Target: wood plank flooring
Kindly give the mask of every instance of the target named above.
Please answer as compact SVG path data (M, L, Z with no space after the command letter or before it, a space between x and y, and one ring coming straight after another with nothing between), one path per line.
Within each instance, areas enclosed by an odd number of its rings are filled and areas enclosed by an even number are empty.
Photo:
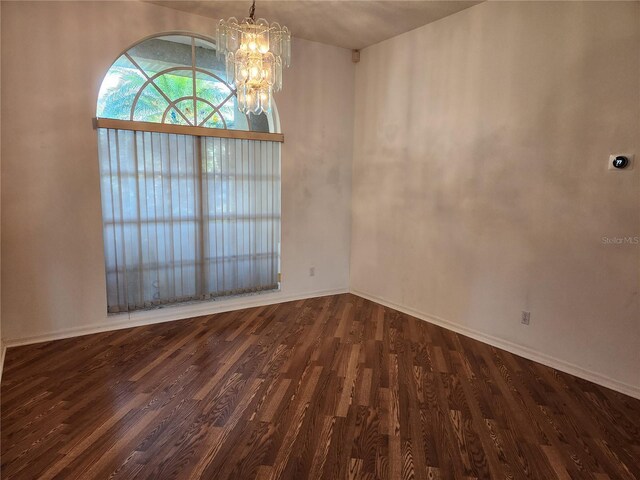
M3 479L363 479L551 479L640 480L640 401L513 355L363 299L347 294L282 304L8 349L1 388L1 471Z

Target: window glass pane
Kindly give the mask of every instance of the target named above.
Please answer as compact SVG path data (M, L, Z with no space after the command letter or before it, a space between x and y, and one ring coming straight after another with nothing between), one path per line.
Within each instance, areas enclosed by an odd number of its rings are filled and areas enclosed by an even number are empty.
M200 72L196 72L196 93L198 97L208 100L217 106L233 97L233 90L225 83L214 76Z
M98 99L97 116L103 118L111 118L125 120L129 120L131 113L131 106L138 91L143 87L146 80L143 74L123 55L112 65L104 79L101 86Z
M148 76L152 76L169 68L178 67L183 67L192 68L192 60L191 37L185 36L164 36L150 39L142 42L129 49L127 53L142 69Z
M148 83L140 95L135 106L133 120L161 123L164 113L168 109L169 104L162 94L158 90L155 86Z
M184 117L180 116L187 125L185 118L186 117L193 126L194 122L194 103L193 98L187 98L176 102L175 107L178 111L183 113Z
M268 117L264 112L259 115L249 115L250 126L249 130L253 131L264 132L269 132L270 130Z
M229 102L234 98L232 90L223 82L213 76L197 72L196 75L196 93L198 98L203 101L198 105L205 106L209 102L219 109ZM204 126L218 128L234 128L234 124L233 119L234 115L231 107L227 106L225 110L226 127L221 127L222 123L218 117L218 122L211 123L206 121L214 110L210 105L206 113L198 114L198 123ZM220 117L219 112L216 116Z
M231 100L226 103L221 110L222 114L227 121L227 123L231 125L229 128L241 130L250 130L247 119L247 115L246 115L239 110L237 106L237 98L234 96Z
M197 101L198 111L198 125L210 128L229 128L229 124L224 121L220 112L212 107L210 103L199 100Z
M154 83L173 101L186 97L193 97L193 87L192 70L178 70L170 73L162 74L154 79Z
M184 124L188 124L184 118L188 119L191 124L194 124L193 89L193 82L192 71L188 70L177 70L170 73L162 74L154 79L154 84L158 87L153 90L160 89L171 102L175 102L174 105L183 115L179 115L184 122ZM183 102L184 99L189 99L189 102ZM167 106L166 104L163 113Z
M190 125L187 121L180 113L176 108L172 107L168 111L164 121L164 123L178 125Z
M219 58L213 44L204 40L198 38L194 38L195 50L195 64L196 68L205 70L223 79L226 79L226 69L224 57Z

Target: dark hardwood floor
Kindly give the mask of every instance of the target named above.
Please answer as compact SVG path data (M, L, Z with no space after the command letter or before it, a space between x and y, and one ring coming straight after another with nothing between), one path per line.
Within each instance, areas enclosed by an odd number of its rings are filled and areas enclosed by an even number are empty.
M2 479L296 479L561 479L625 480L640 479L640 401L486 345L352 295L341 295L288 303L8 349L1 388Z

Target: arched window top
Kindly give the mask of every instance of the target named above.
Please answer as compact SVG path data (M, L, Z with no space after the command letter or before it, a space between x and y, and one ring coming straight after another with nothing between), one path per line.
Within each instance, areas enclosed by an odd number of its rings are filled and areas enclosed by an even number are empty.
M235 89L226 79L224 59L218 58L214 43L202 37L186 34L154 36L138 43L123 53L109 69L101 85L97 105L97 117L112 119L211 128L268 132L276 131L273 118L264 114L256 116L243 114L238 110Z

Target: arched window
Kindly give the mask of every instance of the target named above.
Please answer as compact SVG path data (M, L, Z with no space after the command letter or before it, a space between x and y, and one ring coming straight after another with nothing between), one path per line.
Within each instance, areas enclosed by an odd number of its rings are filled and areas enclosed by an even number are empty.
M219 58L213 42L194 35L167 35L153 37L136 44L121 55L109 69L101 85L97 108L98 118L228 129L264 132L274 132L278 130L271 114L245 115L238 110L234 86L226 81L226 72L224 58Z
M279 288L280 188L280 135L276 114L246 115L237 110L235 89L226 81L224 63L217 56L213 42L197 36L180 34L157 36L140 42L123 53L108 70L98 94L96 121L100 164L108 312L113 313L275 289Z

